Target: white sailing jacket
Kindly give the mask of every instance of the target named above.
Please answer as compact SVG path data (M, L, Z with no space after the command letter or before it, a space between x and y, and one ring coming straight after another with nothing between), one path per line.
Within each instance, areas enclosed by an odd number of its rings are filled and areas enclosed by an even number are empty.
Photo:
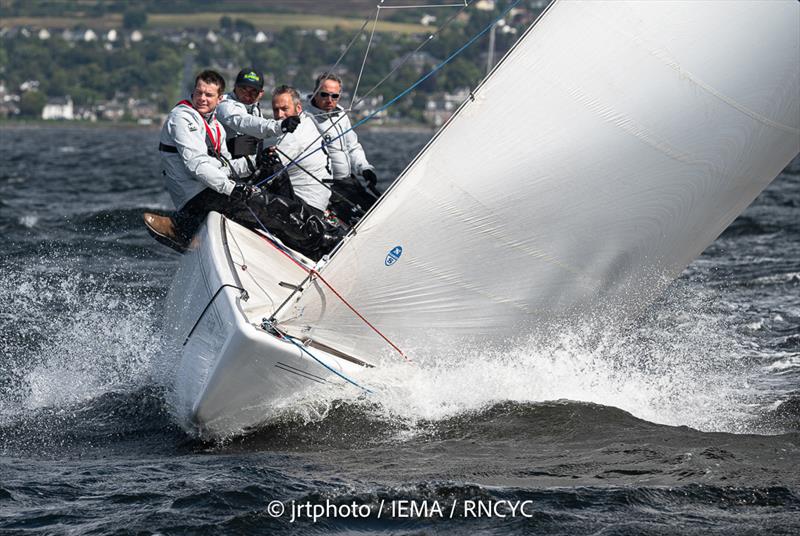
M230 162L236 172L243 175L250 174L245 159L232 160L225 143L225 131L220 126L213 113L206 119L192 107L181 103L172 109L161 129L160 144L167 147L174 147L176 152L160 150L162 175L165 175L167 189L177 210L179 210L191 199L207 187L229 196L236 183L231 177L231 169L225 161L209 155L209 149L215 145L219 148L220 154Z
M331 162L331 170L334 180L347 178L351 175L362 176L363 170L374 170L373 166L369 163L355 131L351 130L351 122L346 112L339 106L331 112L327 112L315 106L309 97L304 104L305 111L310 115L327 144L327 148Z
M259 104L246 105L238 100L234 92L225 95L217 107L216 114L217 118L224 127L228 140L243 133L261 139L281 135L280 121L274 119L263 117Z
M298 165L292 165L287 169L295 194L308 204L322 211L326 211L331 192L325 185L321 184L310 175L321 181L331 181L328 156L322 146L322 142L314 122L305 112L301 112L299 116L301 121L294 132L285 134L283 138L278 142L277 147L285 156L279 153L280 158L283 165L289 165L290 159L296 161Z

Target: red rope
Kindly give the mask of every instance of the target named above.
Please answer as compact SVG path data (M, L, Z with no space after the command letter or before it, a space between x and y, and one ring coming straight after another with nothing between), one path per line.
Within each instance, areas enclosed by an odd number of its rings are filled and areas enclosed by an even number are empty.
M328 287L330 291L348 307L352 312L375 332L408 362L413 362L410 358L405 355L401 349L390 340L379 330L362 315L340 294L325 280L317 270L308 268L299 262L276 244L272 240L265 236L257 233L263 240L283 254L304 270L317 277Z
M255 233L265 242L282 253L290 260L305 271L307 272L309 271L308 267L290 255L276 244L271 238L260 233Z
M332 292L358 317L404 358L408 363L413 361L403 353L402 350L393 343L362 315L342 296L325 280L317 270L311 268L310 273L314 276L318 277L329 289Z

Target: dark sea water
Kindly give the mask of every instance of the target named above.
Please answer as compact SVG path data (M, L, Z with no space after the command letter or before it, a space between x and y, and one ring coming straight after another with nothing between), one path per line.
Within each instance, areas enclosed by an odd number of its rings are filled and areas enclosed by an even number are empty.
M796 160L635 325L609 333L570 333L552 346L515 348L502 356L485 355L477 347L457 365L386 371L383 393L357 400L326 392L303 399L254 435L215 444L197 442L183 433L171 417L164 355L158 334L162 305L179 256L150 239L140 222L142 210L171 208L157 169L157 131L140 129L4 127L0 131L0 349L0 534L800 534L800 160ZM429 136L423 133L364 132L361 139L384 180L397 174Z

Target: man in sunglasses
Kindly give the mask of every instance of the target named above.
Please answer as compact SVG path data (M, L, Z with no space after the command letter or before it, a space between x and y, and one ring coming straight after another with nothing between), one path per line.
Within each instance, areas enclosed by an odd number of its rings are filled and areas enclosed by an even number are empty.
M233 90L223 98L217 108L217 118L224 127L226 133L227 147L234 158L244 157L248 162L251 172L255 170L255 156L258 152L263 139L280 135L282 133L293 132L299 123L296 117L288 118L282 121L277 121L263 116L260 107L260 101L264 94L262 73L251 67L247 67L238 72Z
M338 76L332 73L324 73L316 79L315 91L307 98L306 112L312 117L323 140L331 162L331 173L333 178L332 193L329 208L350 225L354 224L375 202L380 194L376 187L377 179L374 168L368 161L347 114L339 104L342 81ZM367 185L367 189L359 182L358 177L363 178Z

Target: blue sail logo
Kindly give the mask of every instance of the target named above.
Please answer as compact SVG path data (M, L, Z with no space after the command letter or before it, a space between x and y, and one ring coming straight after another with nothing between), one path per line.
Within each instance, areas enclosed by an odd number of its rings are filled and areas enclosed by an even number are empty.
M403 248L398 245L389 251L385 259L385 266L391 266L397 262L402 254Z

